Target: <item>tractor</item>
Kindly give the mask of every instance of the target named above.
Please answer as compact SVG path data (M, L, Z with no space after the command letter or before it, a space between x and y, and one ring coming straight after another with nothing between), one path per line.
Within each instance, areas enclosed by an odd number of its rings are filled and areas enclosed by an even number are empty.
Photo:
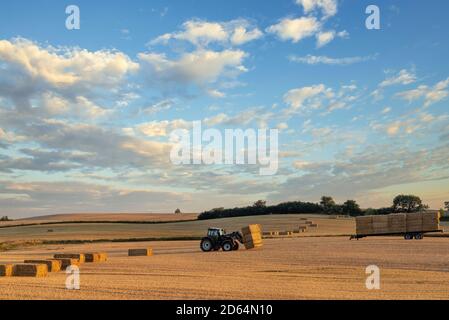
M239 249L239 243L243 243L243 235L239 232L234 232L227 235L225 230L220 228L208 228L207 236L202 239L200 245L201 250L205 252L216 251L220 250L220 247L224 251L228 252Z

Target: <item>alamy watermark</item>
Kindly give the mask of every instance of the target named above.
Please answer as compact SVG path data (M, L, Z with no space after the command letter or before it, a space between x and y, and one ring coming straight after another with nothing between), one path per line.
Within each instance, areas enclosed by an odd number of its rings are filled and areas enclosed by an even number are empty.
M174 145L170 153L171 162L175 165L260 165L259 174L264 176L275 175L278 170L278 129L224 129L224 137L220 130L212 128L202 130L202 126L201 121L193 121L191 130L181 129L174 130L170 135L170 140Z
M80 272L79 267L75 265L72 265L66 268L66 274L68 274L65 284L67 290L80 290Z
M378 266L374 265L370 265L366 267L365 272L368 276L365 281L365 285L368 290L380 290L380 269Z
M78 6L76 5L71 5L67 6L65 11L67 15L69 15L66 19L66 28L69 30L79 30L80 28L80 21L81 23L80 16L80 10Z

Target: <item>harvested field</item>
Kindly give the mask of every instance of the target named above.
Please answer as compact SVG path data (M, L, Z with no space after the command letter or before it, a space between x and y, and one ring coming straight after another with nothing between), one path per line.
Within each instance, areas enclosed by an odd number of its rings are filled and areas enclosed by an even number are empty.
M80 269L81 281L81 291L70 291L65 289L65 273L50 273L47 278L0 278L0 299L205 299L312 299L448 299L449 265L449 240L444 238L426 238L420 241L407 241L400 238L369 238L357 241L350 241L345 237L303 237L265 240L264 247L259 250L241 250L227 253L221 252L202 253L198 241L147 242L132 244L136 248L153 247L155 255L150 259L134 257L131 264L128 255L129 243L106 243L62 246L56 245L30 248L25 250L4 252L0 259L0 264L10 262L20 262L26 259L43 259L55 252L108 252L109 261L101 264L83 264ZM365 288L365 267L372 264L379 266L381 273L381 290L370 291ZM229 273L223 264L232 264L237 272ZM206 278L208 285L203 285Z

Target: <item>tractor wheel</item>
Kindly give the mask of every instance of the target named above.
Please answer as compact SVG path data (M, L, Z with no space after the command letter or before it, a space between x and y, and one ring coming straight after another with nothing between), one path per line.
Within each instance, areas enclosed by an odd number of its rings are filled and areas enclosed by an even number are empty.
M233 243L230 241L225 241L222 245L222 250L226 252L232 251L233 249Z
M234 242L233 250L235 251L239 250L239 243L238 242Z
M201 242L200 247L203 252L209 252L213 249L213 245L211 239L207 238L203 238Z

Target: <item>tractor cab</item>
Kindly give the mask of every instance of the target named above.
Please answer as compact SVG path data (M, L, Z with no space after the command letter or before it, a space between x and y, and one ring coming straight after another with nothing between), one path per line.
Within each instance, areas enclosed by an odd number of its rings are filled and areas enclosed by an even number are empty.
M224 229L218 228L209 228L208 231L207 236L211 238L216 239L221 237L225 235L226 233Z

